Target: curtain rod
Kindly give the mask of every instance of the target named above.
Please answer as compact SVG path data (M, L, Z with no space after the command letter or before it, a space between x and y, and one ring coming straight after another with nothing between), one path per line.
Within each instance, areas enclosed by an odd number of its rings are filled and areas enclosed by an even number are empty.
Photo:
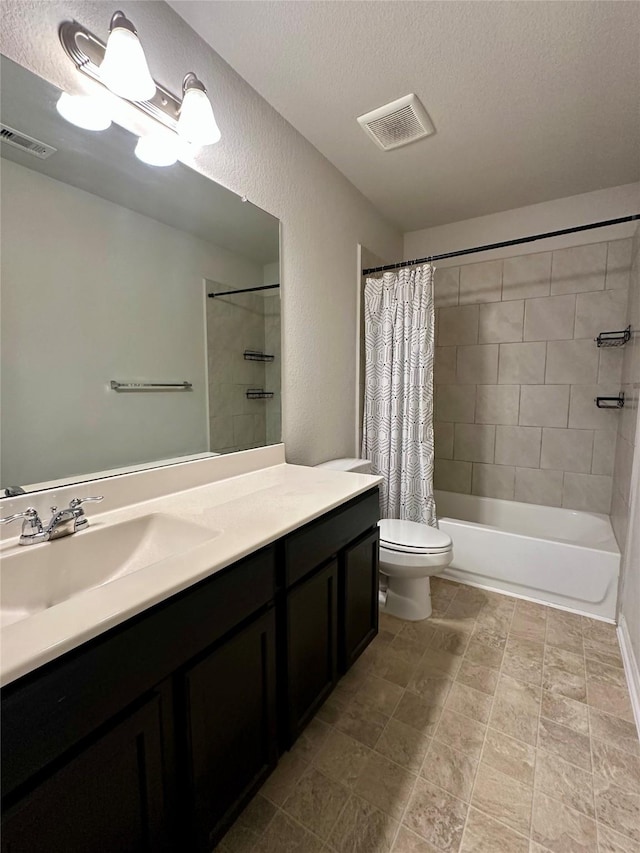
M207 294L209 298L215 298L215 297L259 291L267 290L281 287L280 284L274 284L270 285L267 285L220 292L216 292Z
M533 242L538 240L600 228L628 222L640 219L640 214L631 215L570 228L553 231L516 239L435 255L413 260L405 261L362 270L363 275L389 271L409 266L445 259L468 255L481 252Z

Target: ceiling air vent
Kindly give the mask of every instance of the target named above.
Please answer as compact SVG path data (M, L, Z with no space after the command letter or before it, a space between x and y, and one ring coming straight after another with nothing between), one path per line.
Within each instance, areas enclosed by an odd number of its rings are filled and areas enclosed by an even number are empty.
M361 116L357 120L362 127L378 146L384 150L394 149L433 134L435 129L425 109L414 93L410 94Z
M41 159L46 159L57 151L57 149L47 144L26 135L3 124L0 127L0 137L1 141L31 154Z

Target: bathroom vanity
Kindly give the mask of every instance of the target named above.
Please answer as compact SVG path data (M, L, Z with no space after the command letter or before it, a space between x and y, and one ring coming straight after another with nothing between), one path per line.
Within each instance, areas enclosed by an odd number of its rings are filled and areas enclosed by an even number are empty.
M248 516L255 515L256 541L266 540L268 527L288 530L242 558L207 573L198 570L195 581L176 592L13 680L2 691L2 784L3 806L2 851L88 851L181 850L210 851L247 801L277 764L279 754L290 748L313 714L377 632L378 594L378 492L375 478L280 465L265 472L271 484L253 493L244 487ZM233 500L215 507L223 534L197 549L199 566L204 553L226 553L225 532L230 532ZM213 506L224 483L184 493L187 505L208 498ZM155 570L150 566L85 594L97 597ZM233 478L232 494L241 494L246 478L261 482L257 473ZM273 508L275 494L281 495L277 513ZM317 512L323 501L330 511ZM296 516L313 520L296 524ZM55 549L56 543L34 547Z

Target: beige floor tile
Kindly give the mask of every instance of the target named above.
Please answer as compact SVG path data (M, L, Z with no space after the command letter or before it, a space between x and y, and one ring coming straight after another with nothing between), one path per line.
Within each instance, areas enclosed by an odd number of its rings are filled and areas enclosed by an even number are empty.
M258 834L240 825L236 822L228 831L221 843L214 848L214 853L252 853L260 837Z
M546 644L553 646L572 652L579 654L583 652L583 641L581 629L568 625L564 625L560 623L550 624L548 621L546 635Z
M500 668L504 652L504 648L498 648L494 646L485 644L474 634L471 639L465 653L465 659L484 666L496 669Z
M459 752L435 740L427 753L421 772L421 776L459 799L468 802L470 798L478 762Z
M462 662L461 666L455 678L459 682L491 696L495 693L498 680L498 671L473 662L465 658Z
M406 690L396 709L393 718L399 720L417 730L426 734L432 735L435 731L443 709L442 704L435 704L429 699L413 693Z
M481 762L521 783L533 786L535 763L535 749L531 746L508 736L493 729L488 728L481 760Z
M470 643L477 642L485 646L493 649L497 651L503 652L506 645L506 641L508 632L508 625L506 630L493 630L490 626L477 622L471 637Z
M281 757L277 767L262 786L260 793L277 805L282 805L303 773L309 766L307 762L288 751Z
M546 623L549 612L549 608L547 606L533 602L528 601L521 599L517 599L515 603L515 615L521 615L540 622Z
M397 685L378 677L368 676L361 685L357 692L353 701L364 708L370 709L375 712L383 714L388 717L392 715L403 693L403 689Z
M510 653L508 646L504 656L502 668L503 673L524 682L540 685L542 681L542 674L543 666L542 655L537 659Z
M529 843L528 839L519 834L472 807L469 812L465 829L460 853L529 853Z
M586 676L584 656L582 653L577 653L553 646L548 646L545 651L545 664L551 666L572 674Z
M598 834L598 849L599 853L637 853L637 843L633 840L613 830L601 823L597 824Z
M592 742L592 757L594 774L603 777L614 784L629 792L640 794L640 757L618 749L611 744L593 737Z
M488 722L493 700L491 696L455 681L448 695L445 705L445 709L471 718L483 723Z
M621 667L611 666L603 662L591 659L586 660L587 677L591 680L613 685L619 688L627 689L627 684L624 671Z
M590 737L541 717L539 726L538 739L538 749L543 749L556 755L584 770L591 771Z
M338 731L332 731L314 759L314 765L326 775L348 787L352 787L355 783L370 754L370 750L361 743Z
M404 689L408 686L416 670L419 660L410 660L400 651L399 651L392 645L386 652L383 659L372 669L372 673Z
M481 762L477 775L471 799L472 805L488 815L505 824L515 831L528 836L530 827L533 792L532 787L517 782L511 778Z
M542 749L537 749L535 780L535 788L540 790L547 795L569 807L581 812L591 818L595 818L592 774L565 761L555 754L549 753Z
M352 795L347 802L333 829L329 841L329 847L341 853L388 853L391 848L398 826L388 815L376 808L370 803L358 797ZM296 853L302 853L302 848Z
M640 755L640 742L635 724L624 720L590 707L588 711L590 720L592 737L611 743L618 748L635 755Z
M604 646L587 638L583 639L585 656L588 659L593 659L612 666L623 667L623 662L619 648L615 648L608 646Z
M457 673L462 663L462 658L449 652L432 648L428 648L423 655L419 663L418 668L421 674L427 675L429 674L443 676L447 676L453 679Z
M291 793L284 802L283 809L286 813L316 835L326 840L345 803L349 791L341 784L329 778L312 766L299 780Z
M406 621L382 612L379 615L379 631L383 630L395 635L399 633L406 626Z
M520 709L506 698L496 696L489 721L491 727L505 734L531 745L535 746L536 742L539 717L535 714L529 714Z
M541 716L572 729L582 734L589 735L589 710L586 704L567 697L543 690L541 705Z
M519 613L517 607L510 628L510 634L522 637L529 640L543 643L545 639L546 625L546 620L535 619L525 614Z
M541 844L553 853L597 853L596 822L585 815L566 806L548 797L537 790L534 801L532 827L532 837L535 842Z
M264 798L261 794L257 794L249 803L241 814L236 820L235 825L243 826L255 833L262 833L275 815L277 810L273 803Z
M587 694L586 689L586 678L584 675L571 673L559 667L549 664L545 661L543 672L542 685L543 689L554 694L567 697L578 701L585 702Z
M512 614L507 612L486 609L479 615L474 632L477 636L486 635L495 637L496 641L501 640L505 642L509 631L512 619Z
M418 774L431 740L430 736L396 719L391 719L381 736L375 747L376 751L382 755L414 773Z
M607 646L617 650L619 648L616 625L584 617L582 624L582 629L585 639Z
M496 699L505 699L510 703L518 710L526 714L538 715L539 711L541 691L537 686L524 683L509 676L501 675L496 694Z
M439 853L439 851L426 841L405 827L401 826L391 853Z
M438 627L435 632L430 644L429 648L447 652L457 655L463 655L469 642L471 634L471 630L466 630L441 627Z
M323 846L321 841L288 817L283 812L278 812L268 827L266 831L260 838L254 849L255 853L299 853L303 850L307 853L320 853Z
M337 729L359 741L369 747L374 747L388 721L389 717L365 705L359 704L355 698L347 707L340 712L334 723Z
M309 723L299 737L294 746L292 751L296 756L301 758L305 761L310 762L318 752L331 732L331 727L317 718L313 718Z
M419 667L408 685L409 690L419 695L430 704L444 706L450 689L453 683L453 680L444 675L439 675L433 674L431 670L424 671Z
M486 729L485 725L464 716L448 711L442 715L434 736L435 739L466 755L475 760L479 759L483 744Z
M629 700L628 689L617 687L613 685L587 679L587 702L590 706L620 718L629 722L634 722L633 711Z
M415 776L383 756L372 752L354 787L354 793L359 796L397 820L401 818L415 782Z
M423 779L418 779L403 821L405 825L444 853L456 853L459 849L468 808L466 804L448 793Z
M611 783L602 777L594 776L594 789L597 820L619 833L631 839L638 845L640 844L640 795L629 793Z

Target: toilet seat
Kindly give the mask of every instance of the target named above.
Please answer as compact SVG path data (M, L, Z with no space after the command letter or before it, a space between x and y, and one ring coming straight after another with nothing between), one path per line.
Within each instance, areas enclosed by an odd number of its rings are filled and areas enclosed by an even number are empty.
M452 548L452 540L446 533L428 525L410 521L393 519L384 519L379 522L380 534L380 545L387 550L401 554L432 555L448 553Z

